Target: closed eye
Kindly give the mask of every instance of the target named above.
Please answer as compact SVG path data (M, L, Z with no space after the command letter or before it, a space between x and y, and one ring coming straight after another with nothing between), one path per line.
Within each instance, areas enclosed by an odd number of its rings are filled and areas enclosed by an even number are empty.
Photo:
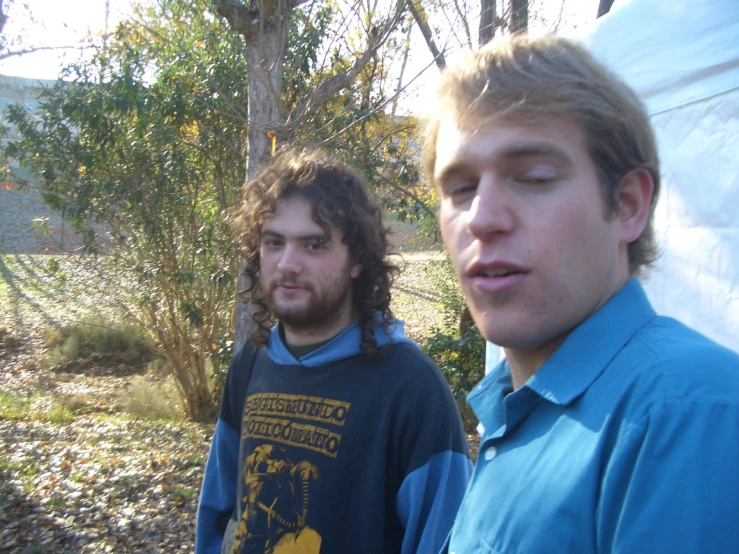
M444 196L450 198L452 202L456 204L464 202L472 198L476 194L477 184L475 181L470 179L471 180L461 180L445 185L442 191Z
M521 183L535 185L541 185L548 184L554 181L556 177L553 175L526 175L515 179Z
M512 162L509 166L507 172L511 181L528 185L546 185L558 180L565 174L567 165L557 156L549 155L527 155L513 158Z

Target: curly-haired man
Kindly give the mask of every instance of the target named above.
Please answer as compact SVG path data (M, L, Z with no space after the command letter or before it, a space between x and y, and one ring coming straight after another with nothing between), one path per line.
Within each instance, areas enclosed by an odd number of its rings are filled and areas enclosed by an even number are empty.
M196 552L273 553L437 553L449 531L471 470L461 420L448 387L437 367L403 334L402 323L394 319L390 310L390 289L396 268L387 261L388 243L380 212L359 175L344 164L321 153L288 151L277 157L246 188L236 216L236 228L250 284L245 293L254 306L255 337L235 357L228 374L223 401L205 473L198 512Z

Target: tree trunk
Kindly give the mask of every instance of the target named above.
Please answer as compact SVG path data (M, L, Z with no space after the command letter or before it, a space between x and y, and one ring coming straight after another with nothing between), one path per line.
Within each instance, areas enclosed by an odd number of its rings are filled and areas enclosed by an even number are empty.
M274 11L258 31L246 36L246 62L249 73L249 120L246 177L248 182L256 176L262 163L272 155L272 139L266 135L280 127L280 102L282 86L282 67L285 57L285 47L287 43L287 28L289 11L286 7L288 2L274 2ZM234 350L238 350L255 330L249 303L239 296L236 301L236 326L234 340ZM243 270L243 259L239 264L238 290L243 290L247 284Z
M491 41L494 37L496 29L496 0L481 0L481 13L479 29L479 47Z
M523 34L527 32L528 26L528 0L511 0L510 5L510 9L511 13L510 18L510 31L514 34Z
M599 0L598 12L597 13L597 19L609 12L615 0Z
M232 29L245 37L248 78L248 121L247 182L255 177L262 162L271 155L272 139L267 136L267 132L275 132L278 139L285 141L296 135L300 122L308 115L321 107L334 98L337 92L350 86L401 20L406 0L399 0L388 17L370 31L367 48L346 73L334 75L318 85L298 103L289 114L283 113L281 99L283 66L287 44L287 30L291 10L308 0L262 0L245 5L239 0L216 0L215 5L218 14L227 20ZM237 295L235 310L235 325L234 350L238 350L255 330L249 304ZM242 270L244 261L240 260L237 290L244 290L248 284Z

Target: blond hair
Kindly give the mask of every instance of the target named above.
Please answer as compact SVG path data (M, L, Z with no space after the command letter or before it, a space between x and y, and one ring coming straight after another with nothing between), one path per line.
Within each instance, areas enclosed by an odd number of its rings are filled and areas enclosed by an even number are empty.
M652 220L660 185L659 163L655 138L643 105L633 91L618 77L596 61L586 49L571 41L557 37L534 37L519 35L491 43L469 54L463 62L443 71L437 94L438 106L426 124L423 140L424 172L431 183L436 160L436 140L441 119L451 111L461 125L479 128L500 120L533 122L554 117L575 123L583 131L588 151L596 167L607 211L612 215L618 209L616 197L621 179L632 170L640 168L648 171L655 183L648 223L640 237L628 245L629 267L632 275L638 275L641 269L652 264L658 255Z

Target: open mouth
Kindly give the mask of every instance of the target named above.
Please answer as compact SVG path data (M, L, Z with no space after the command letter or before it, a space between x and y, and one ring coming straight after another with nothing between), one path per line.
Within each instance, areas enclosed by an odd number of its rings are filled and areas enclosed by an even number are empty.
M500 278L505 277L516 274L523 273L517 270L511 269L488 269L482 271L477 274L483 277Z

